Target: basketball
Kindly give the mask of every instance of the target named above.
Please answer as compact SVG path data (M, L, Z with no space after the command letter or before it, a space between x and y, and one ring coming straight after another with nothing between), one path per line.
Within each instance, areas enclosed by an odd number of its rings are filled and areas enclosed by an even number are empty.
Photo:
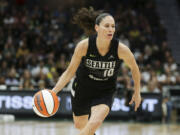
M42 90L36 93L33 98L33 109L36 114L41 117L49 117L54 115L57 111L59 107L59 100L57 95L51 90L43 89L45 90Z

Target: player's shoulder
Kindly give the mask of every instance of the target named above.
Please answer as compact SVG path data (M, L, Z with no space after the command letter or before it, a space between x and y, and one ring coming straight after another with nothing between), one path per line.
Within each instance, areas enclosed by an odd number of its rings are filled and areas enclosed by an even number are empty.
M82 40L77 44L76 49L77 51L83 53L83 55L86 55L88 47L88 44L89 38L87 38Z
M87 49L88 45L88 40L90 39L87 38L82 40L77 44L76 48L82 49L84 49L82 50Z
M118 50L123 51L129 51L130 50L127 45L126 45L121 42L119 42L118 45Z
M78 43L79 46L83 46L84 47L88 45L89 38L86 38L82 40Z
M119 41L118 48L118 55L121 60L122 58L130 56L131 52L129 48L129 47L124 44L120 42Z

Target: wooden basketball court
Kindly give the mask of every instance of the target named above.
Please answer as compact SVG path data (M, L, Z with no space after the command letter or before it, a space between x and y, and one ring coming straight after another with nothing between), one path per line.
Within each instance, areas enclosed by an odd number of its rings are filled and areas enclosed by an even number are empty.
M0 125L0 135L77 135L78 131L74 128L72 121L31 121L27 120L29 121L25 121L5 122L7 123L1 122ZM168 124L170 125L164 124L149 124L137 123L117 122L105 122L97 132L97 135L179 135L180 131L180 125L176 124Z

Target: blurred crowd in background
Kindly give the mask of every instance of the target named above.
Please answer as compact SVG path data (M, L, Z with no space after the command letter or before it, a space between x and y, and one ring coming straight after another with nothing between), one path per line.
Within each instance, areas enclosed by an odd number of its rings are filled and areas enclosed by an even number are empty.
M177 0L179 5L180 7L180 0Z
M79 8L92 6L96 10L101 9L112 14L116 21L116 37L120 39L120 41L129 47L133 52L142 74L142 92L148 92L161 93L165 96L169 96L167 86L180 86L180 77L177 65L172 56L171 51L167 43L166 30L161 23L156 10L154 0L123 0L119 1L115 0L104 0L81 2L78 6L78 0L75 6L69 5L63 6L59 5L58 8L50 8L46 5L42 6L38 0L33 0L30 2L27 0L14 0L13 2L9 0L0 0L0 82L0 89L17 90L35 90L53 87L57 81L59 77L67 67L69 63L75 47L78 41L85 37L83 31L74 25L72 18ZM133 88L133 81L129 70L126 64L122 63L117 81L117 89L121 90Z

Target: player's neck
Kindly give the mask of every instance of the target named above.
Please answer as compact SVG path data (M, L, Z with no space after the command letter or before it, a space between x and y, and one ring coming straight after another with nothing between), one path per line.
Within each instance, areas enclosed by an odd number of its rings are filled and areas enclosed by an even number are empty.
M96 46L97 44L98 48L105 48L103 49L108 48L109 48L110 42L109 40L105 40L98 37L97 36L96 42Z

